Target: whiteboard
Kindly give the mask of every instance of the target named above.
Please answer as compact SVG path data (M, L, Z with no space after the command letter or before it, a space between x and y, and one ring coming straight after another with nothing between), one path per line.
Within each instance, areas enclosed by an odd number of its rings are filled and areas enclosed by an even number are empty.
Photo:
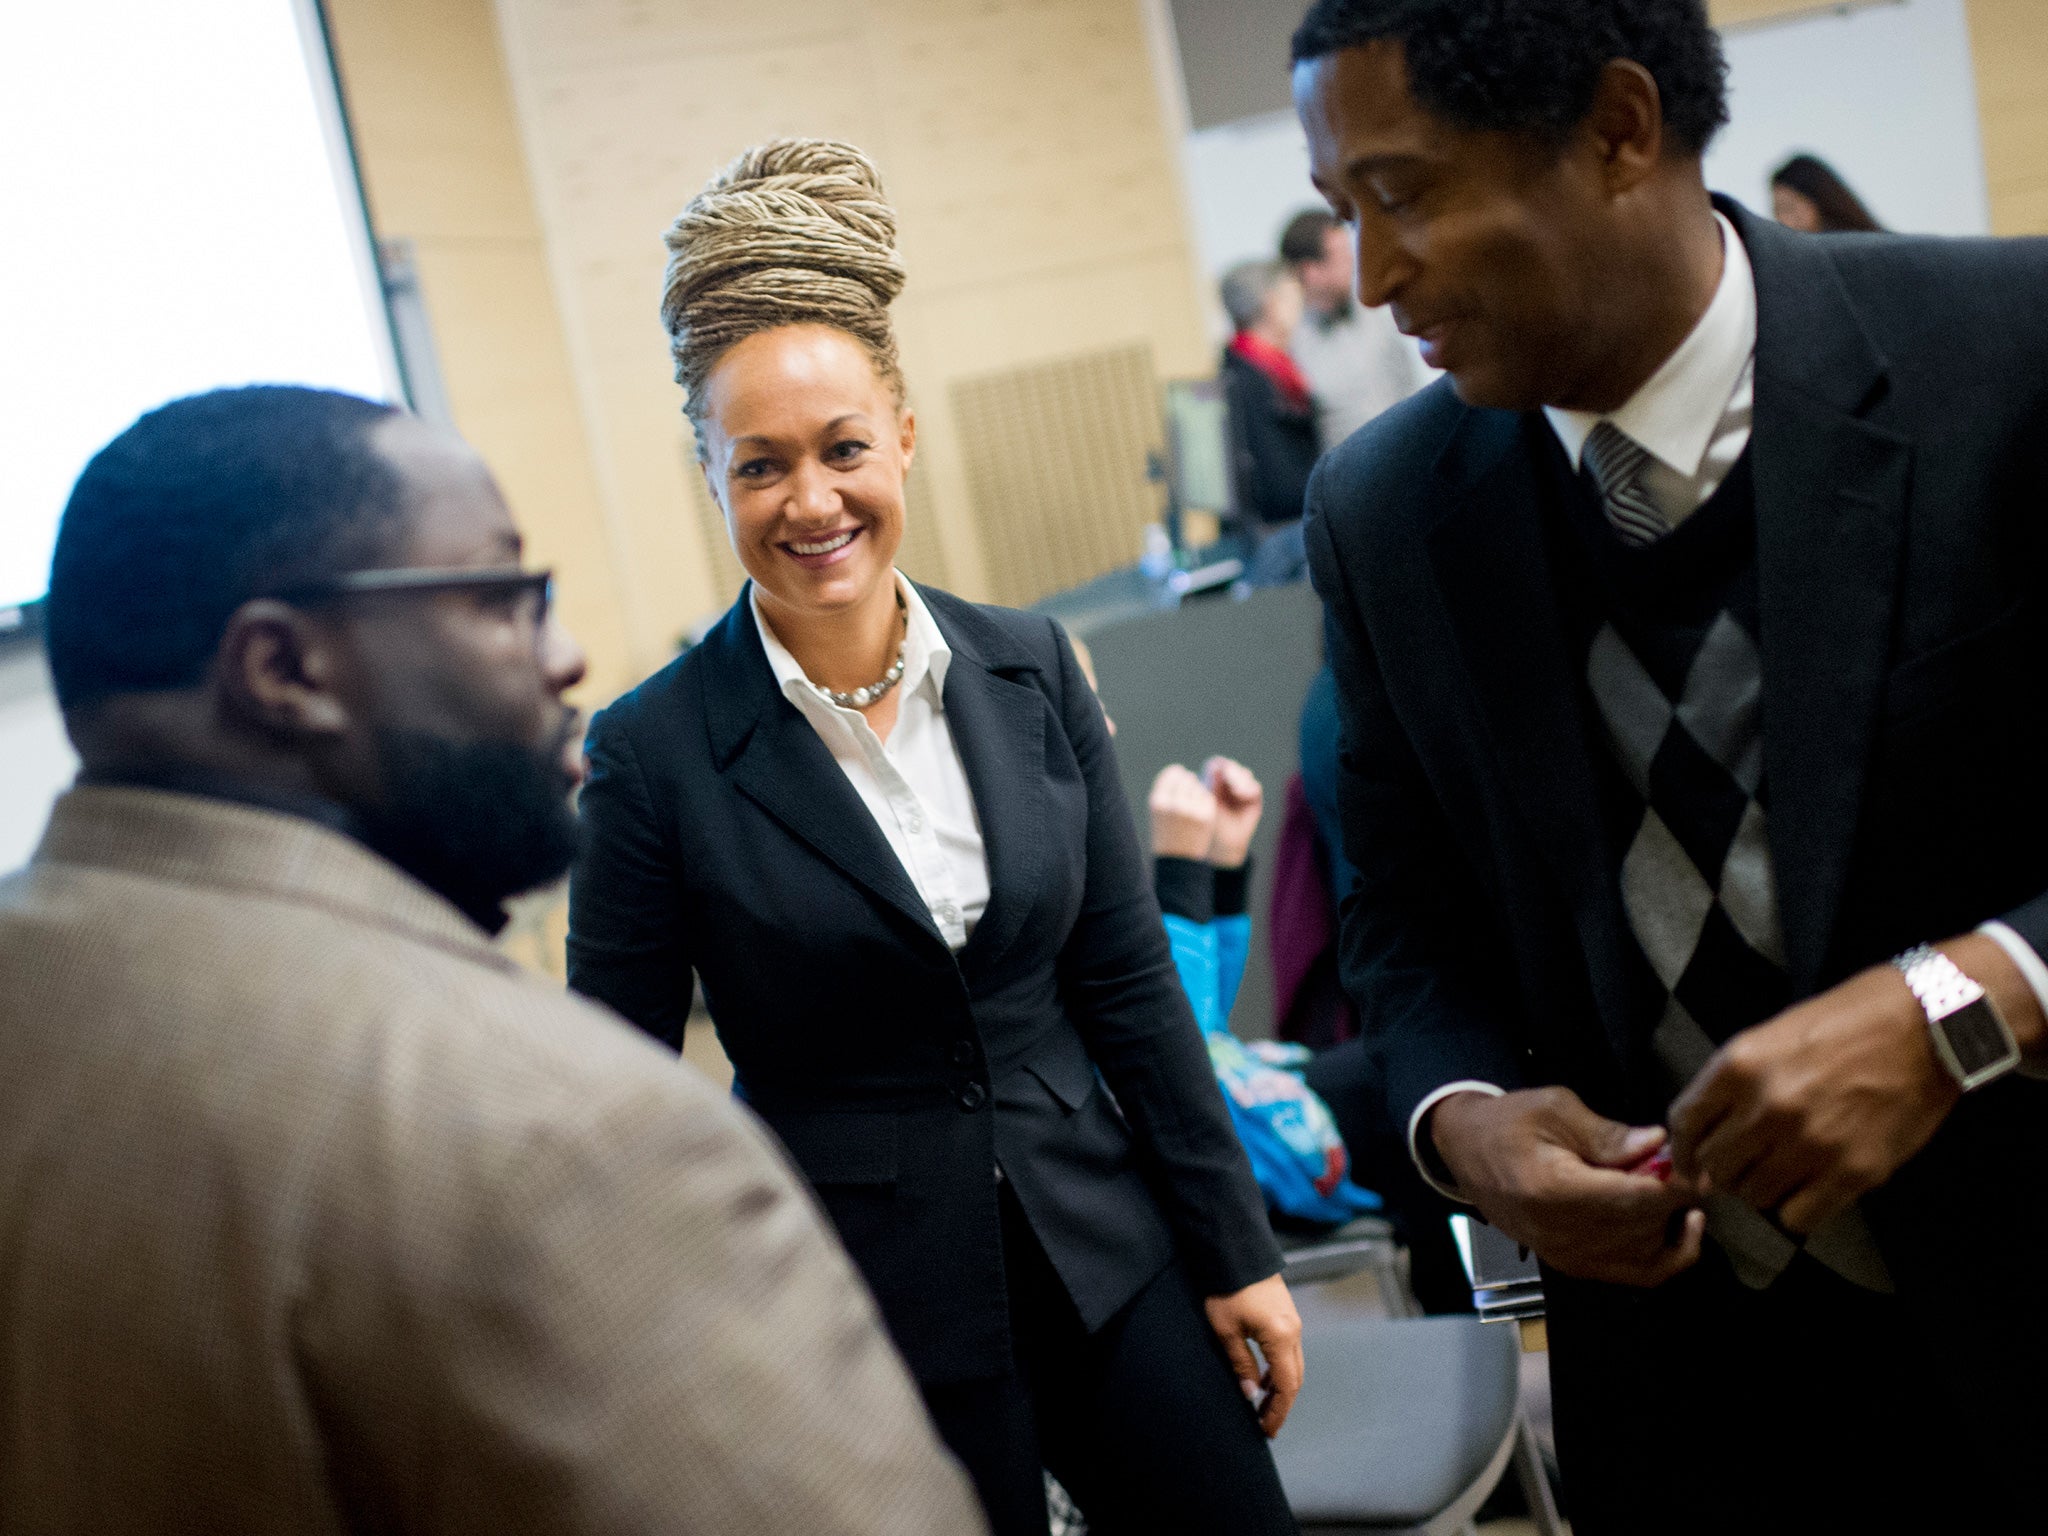
M1184 152L1198 250L1204 270L1219 281L1222 273L1242 260L1275 258L1280 231L1296 211L1326 206L1309 179L1309 161L1305 135L1292 110L1255 117L1189 133Z
M353 163L348 154L324 38L310 0L49 0L0 6L0 206L6 209L8 236L0 245L0 357L0 611L42 595L57 518L72 482L91 454L144 410L177 396L221 385L261 381L310 383L396 400L398 374Z
M0 250L0 668L0 872L19 864L37 840L50 803L76 771L38 650L20 634L20 608L43 595L57 522L72 482L91 454L145 410L185 393L245 382L304 382L397 401L399 375L361 197L323 34L312 0L0 0L0 200L8 229Z

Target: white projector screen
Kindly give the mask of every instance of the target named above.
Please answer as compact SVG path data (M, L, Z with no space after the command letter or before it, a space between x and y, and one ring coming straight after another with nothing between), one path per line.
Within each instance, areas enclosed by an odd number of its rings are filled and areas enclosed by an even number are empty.
M401 392L389 325L320 21L311 0L52 0L0 7L0 200L10 234L0 249L5 367L0 367L0 616L43 595L55 526L72 481L94 451L142 412L171 398L216 386L253 382L304 382L397 401Z

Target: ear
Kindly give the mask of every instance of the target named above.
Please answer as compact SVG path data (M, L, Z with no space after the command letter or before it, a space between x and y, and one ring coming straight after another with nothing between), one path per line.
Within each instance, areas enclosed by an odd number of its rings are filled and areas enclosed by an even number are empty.
M915 454L917 427L914 409L906 405L899 413L899 446L904 470L907 475Z
M1617 195L1631 190L1658 170L1665 148L1661 94L1651 73L1633 60L1617 59L1605 65L1585 122L1597 148L1609 192Z
M331 631L304 612L289 605L267 599L247 602L230 617L214 665L224 705L241 719L275 737L287 740L338 736L349 730L354 715L336 688L342 669L342 655Z

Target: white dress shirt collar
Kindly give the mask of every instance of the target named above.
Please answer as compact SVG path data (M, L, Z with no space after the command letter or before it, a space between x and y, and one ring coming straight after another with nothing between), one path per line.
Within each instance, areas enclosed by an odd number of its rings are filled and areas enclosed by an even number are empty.
M906 615L905 670L898 689L896 720L885 743L860 711L839 706L811 682L762 617L756 593L751 606L764 651L785 697L796 707L838 765L926 905L932 924L955 953L966 945L990 899L991 878L977 805L944 709L943 688L952 653L916 588L896 573Z
M952 655L950 648L918 591L900 572L892 572L906 607L905 672L899 685L906 697L915 692L929 679L931 703L943 709L943 690ZM748 590L750 608L771 669L783 693L802 708L805 697L832 705L824 690L811 681L762 615L756 587L750 582Z
M1724 261L1720 281L1708 308L1678 348L1619 410L1604 415L1545 406L1544 413L1577 471L1584 443L1596 424L1607 419L1680 477L1696 477L1728 404L1745 373L1755 349L1757 328L1754 274L1743 243L1728 219L1717 210L1715 216L1722 238Z

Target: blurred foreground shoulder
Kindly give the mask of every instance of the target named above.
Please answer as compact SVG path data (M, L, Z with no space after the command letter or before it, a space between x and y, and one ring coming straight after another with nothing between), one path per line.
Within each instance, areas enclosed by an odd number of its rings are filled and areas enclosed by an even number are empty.
M496 1059L471 1084L478 1113L439 1136L440 1151L469 1172L421 1178L448 1198L441 1255L417 1281L429 1289L441 1378L433 1424L437 1494L456 1529L628 1533L952 1533L982 1529L968 1485L942 1448L868 1293L787 1161L755 1119L726 1094L595 1005L511 978L526 1003L506 1006Z

